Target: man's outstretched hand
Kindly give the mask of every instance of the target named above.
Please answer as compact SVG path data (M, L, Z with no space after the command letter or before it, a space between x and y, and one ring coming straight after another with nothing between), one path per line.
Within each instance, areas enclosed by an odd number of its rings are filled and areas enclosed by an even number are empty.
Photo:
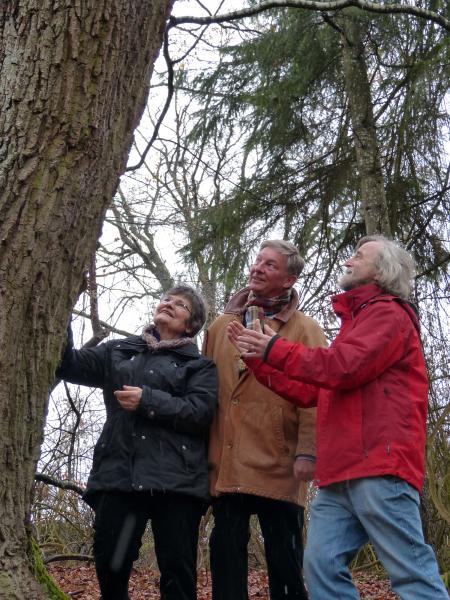
M227 333L228 337L244 358L263 358L267 345L276 332L266 325L264 327L264 334L261 330L259 322L256 322L255 330L246 329L239 321L232 321L227 327Z

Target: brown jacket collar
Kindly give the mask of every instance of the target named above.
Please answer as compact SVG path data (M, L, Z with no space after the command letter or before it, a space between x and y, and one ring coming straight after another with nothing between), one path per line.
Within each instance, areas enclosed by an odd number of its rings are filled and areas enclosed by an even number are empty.
M244 306L250 292L250 287L245 287L232 296L225 308L224 313L227 314L235 314L239 315L243 313ZM294 287L292 290L292 296L290 301L280 312L273 316L273 318L281 321L286 324L296 311L298 306L299 300L298 294Z

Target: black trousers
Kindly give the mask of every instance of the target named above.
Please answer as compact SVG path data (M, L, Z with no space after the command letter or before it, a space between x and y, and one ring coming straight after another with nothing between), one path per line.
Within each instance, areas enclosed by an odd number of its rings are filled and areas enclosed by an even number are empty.
M128 585L133 563L138 558L141 541L148 520L150 519L154 538L156 556L161 575L160 580L161 600L196 600L196 568L198 533L199 525L204 506L201 500L186 495L143 492L139 493L103 492L97 501L94 524L94 543L93 548L97 575L100 587L102 600L129 600Z
M303 544L302 539L303 509L291 503L245 494L225 494L213 500L213 512L215 523L210 539L210 555L212 579L213 600L248 600L248 552L247 547L250 536L249 522L252 514L257 514L263 536L268 572L270 596L271 600L304 600L308 598L304 585L302 575Z

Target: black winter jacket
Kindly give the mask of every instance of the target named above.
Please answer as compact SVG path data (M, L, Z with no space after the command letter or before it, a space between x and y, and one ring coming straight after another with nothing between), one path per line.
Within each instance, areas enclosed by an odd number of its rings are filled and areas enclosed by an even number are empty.
M94 348L74 350L69 343L56 375L72 383L102 388L107 416L102 432L95 446L92 469L88 480L85 500L94 506L96 491L158 491L182 493L208 500L207 435L217 403L217 377L214 363L201 355L194 344L168 349L150 350L144 340L136 335L128 338L106 342ZM123 385L137 386L143 389L139 410L132 412L123 410L112 392L122 389Z

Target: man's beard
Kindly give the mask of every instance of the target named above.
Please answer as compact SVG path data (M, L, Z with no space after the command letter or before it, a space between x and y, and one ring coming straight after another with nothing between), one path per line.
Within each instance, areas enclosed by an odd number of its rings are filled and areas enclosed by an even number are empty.
M338 286L344 291L348 291L354 288L355 286L355 281L351 273L346 273L340 277L337 282Z
M340 288L345 291L349 291L358 287L371 283L371 280L363 279L359 279L354 276L353 272L346 272L338 279L337 283Z

